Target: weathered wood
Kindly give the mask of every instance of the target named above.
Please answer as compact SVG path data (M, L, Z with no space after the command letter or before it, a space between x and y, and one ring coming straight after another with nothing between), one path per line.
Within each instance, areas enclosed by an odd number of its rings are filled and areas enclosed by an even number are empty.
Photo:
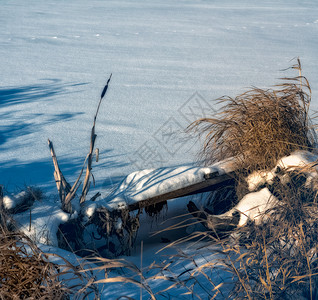
M57 158L54 149L53 144L49 139L48 142L50 150L55 170L54 173L54 177L56 182L57 188L61 202L62 206L62 208L65 212L72 213L72 210L71 201L75 196L76 192L80 185L79 180L83 171L84 165L83 167L80 174L78 178L72 187L70 185L66 180L62 173L62 172L59 167ZM85 161L84 164L85 166Z
M234 175L234 171L226 174L218 175L218 172L214 172L205 176L205 180L201 182L184 187L164 194L159 195L128 205L128 210L131 211L144 208L148 206L163 202L169 200L177 198L195 194L214 190L220 187L220 185L223 185L232 180Z

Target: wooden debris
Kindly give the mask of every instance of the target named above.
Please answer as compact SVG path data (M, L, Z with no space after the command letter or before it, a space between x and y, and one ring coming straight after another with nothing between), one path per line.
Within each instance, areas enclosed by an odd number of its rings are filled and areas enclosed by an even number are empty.
M170 192L159 195L128 205L128 210L131 211L144 208L148 206L153 205L169 200L177 198L196 194L210 191L215 190L221 186L233 180L234 176L234 170L233 172L225 174L220 175L216 172L206 175L204 181L184 187Z
M215 233L218 237L221 233L221 236L223 233L230 232L234 229L235 229L239 222L240 218L240 217L239 213L235 213L230 217L225 218L221 218L216 215L211 215L205 212L198 209L195 204L191 201L187 204L188 211L196 218L201 221L204 226L208 229Z

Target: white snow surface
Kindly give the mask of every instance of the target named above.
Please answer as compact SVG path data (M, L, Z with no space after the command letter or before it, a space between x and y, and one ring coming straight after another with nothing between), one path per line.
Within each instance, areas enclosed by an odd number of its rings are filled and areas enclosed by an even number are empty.
M105 190L104 195L133 171L170 167L191 169L200 144L183 135L183 130L195 119L207 116L205 111L217 108L215 99L225 94L232 96L245 91L248 86L268 87L278 83L277 78L296 75L295 70L281 71L294 63L291 59L299 56L302 62L303 73L309 80L312 90L312 108L317 110L318 62L317 40L318 22L318 6L316 0L280 0L276 1L230 0L155 0L151 1L133 0L104 1L98 0L40 1L2 0L0 4L0 66L1 72L0 95L0 182L10 191L32 185L40 186L48 193L56 195L53 166L47 144L48 137L52 140L64 175L71 184L75 181L89 148L90 131L100 93L110 73L113 75L110 87L100 109L96 126L97 139L96 145L100 150L100 159L93 167L96 184L91 193ZM61 211L56 202L35 202L31 217L31 232L39 241L56 243L54 237L58 224L70 218ZM117 299L119 295L130 295L139 299L139 287L117 284L100 288L103 299ZM149 246L144 254L144 265L151 264L154 259L162 259L160 254L154 255L157 246ZM28 231L30 217L27 212L19 216L18 222ZM170 290L171 299L190 299L183 291ZM181 264L174 269L181 273L187 265ZM130 258L138 265L140 257L134 256ZM197 293L204 299L208 295L201 290ZM88 215L94 211L93 203L87 210ZM149 231L150 220L142 230ZM47 233L47 224L53 224ZM177 200L171 202L177 207ZM160 296L156 299L167 299Z
M266 183L272 184L275 176L279 176L281 184L287 184L290 179L288 173L281 175L276 171L278 167L282 170L300 170L306 177L306 186L311 188L314 179L318 178L318 169L316 164L318 160L318 154L303 150L298 150L287 156L280 159L275 167L270 171L263 171L265 170L255 171L246 178L249 190L253 191L242 198L234 208L224 214L224 216L231 216L236 211L240 213L240 217L239 226L245 226L249 220L255 221L256 224L266 221L266 212L279 205L278 199L265 187L258 191L254 191ZM312 167L304 171L304 167Z
M305 150L297 150L290 155L284 157L279 160L274 168L270 171L260 170L261 171L256 171L249 175L246 179L248 186L249 191L254 191L267 182L272 183L275 176L279 176L282 182L290 180L288 174L279 175L277 171L278 169L292 171L297 169L300 171L305 172L307 177L306 184L309 187L313 179L318 176L317 172L318 168L316 164L318 160L318 154L314 152L310 152ZM306 171L305 167L309 167Z
M262 170L258 171L255 171L246 178L246 181L248 185L248 189L251 193L252 192L258 189L258 187L259 187L265 184L266 182L271 181L274 177L275 176L274 172L270 171L270 172Z
M312 165L317 162L318 154L316 153L311 152L303 150L299 150L294 152L293 151L292 155L281 158L278 162L275 168L280 167L281 169L285 169L292 170L296 168L299 168Z

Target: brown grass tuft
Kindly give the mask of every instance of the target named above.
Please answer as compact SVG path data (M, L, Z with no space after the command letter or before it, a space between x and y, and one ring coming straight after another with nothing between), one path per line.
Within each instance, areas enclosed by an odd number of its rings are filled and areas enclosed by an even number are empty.
M255 226L252 222L248 227L240 229L237 235L238 239L232 244L223 245L227 258L224 263L227 269L235 275L235 287L232 292L232 296L237 299L317 299L318 295L318 271L317 248L317 240L318 228L316 218L312 216L297 222L286 220L287 219L271 221L262 226ZM306 206L307 213L311 215L313 211L317 214L317 207L310 206Z
M302 168L285 170L283 175L289 178L287 183L279 182L270 190L279 201L278 207L267 213L271 215L263 224L257 226L251 221L247 226L238 229L227 239L218 241L224 259L220 260L225 270L232 274L235 285L230 297L234 299L318 299L318 264L317 249L318 223L317 218L318 208L317 204L318 186L316 177L308 184L308 174L317 174L317 162ZM301 75L301 67L299 59L293 69L299 70L299 76L292 78L284 78L284 83L267 90L254 88L234 98L223 97L218 100L224 105L220 112L212 118L200 119L190 125L190 129L206 137L202 153L207 164L234 156L238 158L239 167L244 171L239 172L236 193L239 199L244 189L241 183L246 175L254 171L271 170L280 158L289 155L296 150L314 150L317 143L316 136L309 115L311 96L310 86L306 78Z
M21 234L11 233L2 228L0 230L0 276L1 280L0 287L0 291L1 299L68 299L69 291L57 278L57 270L54 265L46 260L40 250L29 240Z
M240 163L251 171L262 169L268 169L274 167L278 159L296 150L301 149L311 150L314 146L316 141L312 129L308 112L311 99L310 85L305 77L301 76L301 66L298 59L298 64L292 67L299 70L299 76L292 78L283 78L286 82L276 86L272 89L267 89L254 88L234 98L228 97L223 97L217 100L223 105L220 111L214 117L200 119L191 124L189 129L205 136L205 143L202 153L207 165L227 158L236 156L240 158Z
M81 274L78 269L63 258L55 254L44 254L26 235L15 232L10 232L4 227L0 225L0 299L10 300L13 299L58 299L62 300L69 299L86 299L86 296L94 292L94 286L86 286L88 281L84 274ZM63 265L56 265L50 261L50 256L57 257L64 261ZM69 281L73 281L72 287L66 286ZM64 281L63 276L66 276Z

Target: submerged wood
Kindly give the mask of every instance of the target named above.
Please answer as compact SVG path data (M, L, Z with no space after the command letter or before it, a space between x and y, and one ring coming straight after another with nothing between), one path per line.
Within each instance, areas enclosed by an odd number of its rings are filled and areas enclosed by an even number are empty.
M235 229L239 222L240 218L240 216L238 212L234 213L232 216L226 217L220 217L216 215L211 215L203 211L198 209L196 205L191 201L190 201L187 206L188 209L191 214L196 218L201 221L204 226L208 229L210 230L218 236L226 232L230 232L234 229Z

